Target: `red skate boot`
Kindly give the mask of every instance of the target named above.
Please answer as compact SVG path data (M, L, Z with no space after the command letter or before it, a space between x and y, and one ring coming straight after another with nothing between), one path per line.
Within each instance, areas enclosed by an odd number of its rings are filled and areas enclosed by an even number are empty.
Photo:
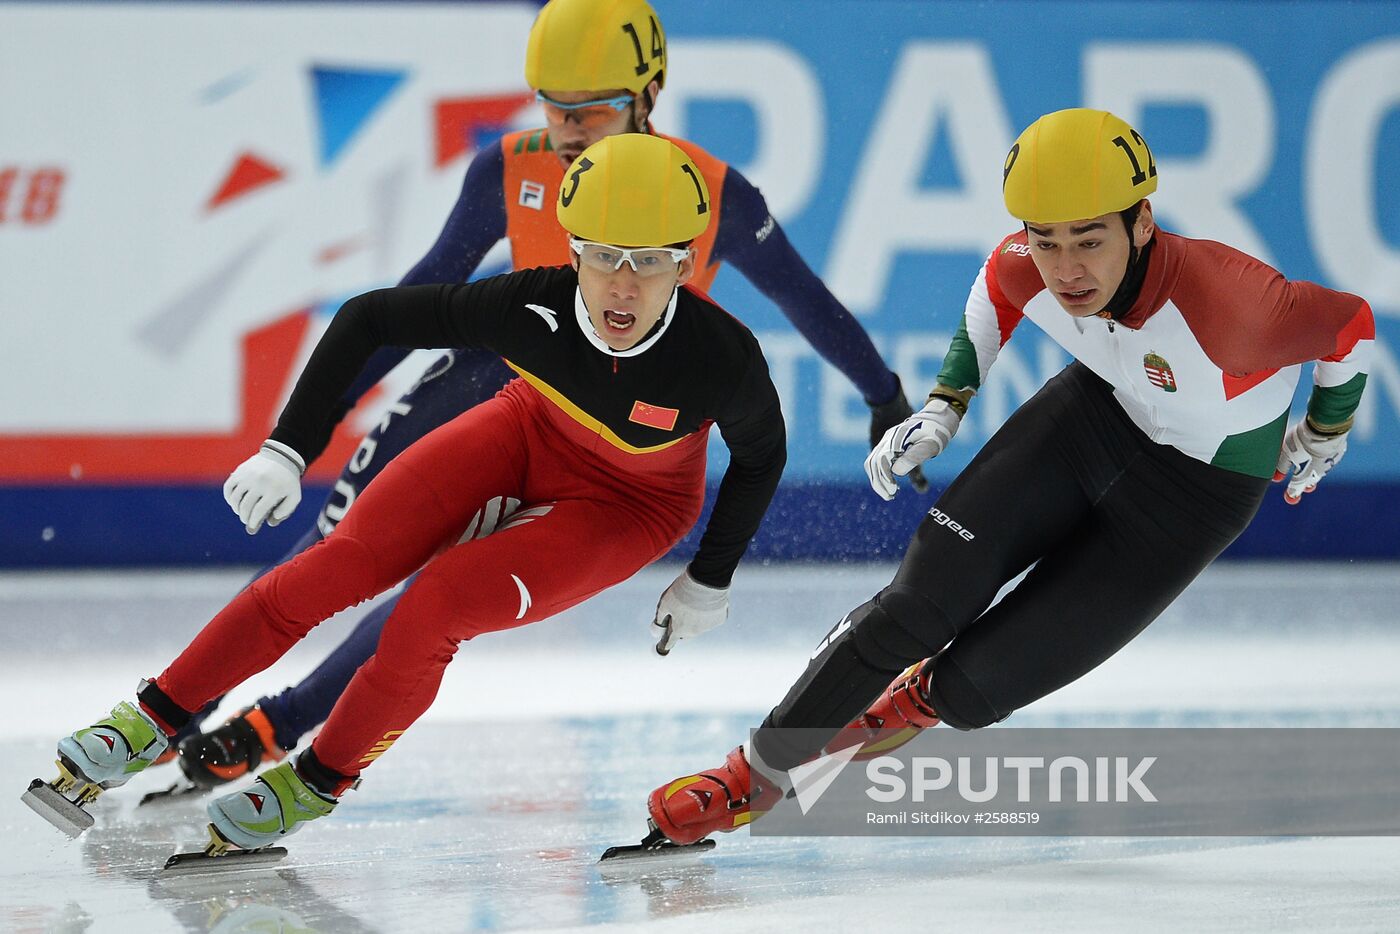
M648 811L655 828L674 844L691 845L715 832L728 832L750 823L777 803L784 793L779 784L770 780L760 772L751 768L742 745L731 752L721 767L677 779L653 791L648 800Z
M928 689L932 668L932 659L927 659L905 669L871 705L824 748L826 754L860 743L863 748L853 757L857 761L863 761L883 755L905 744L921 730L938 724L940 719L928 699Z

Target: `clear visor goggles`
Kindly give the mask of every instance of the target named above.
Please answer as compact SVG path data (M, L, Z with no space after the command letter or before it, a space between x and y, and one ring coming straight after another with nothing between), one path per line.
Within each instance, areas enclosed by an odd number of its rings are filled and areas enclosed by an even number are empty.
M639 277L650 277L675 271L690 254L690 250L670 247L625 248L571 238L570 245L574 253L578 255L581 264L601 272L611 273L620 270L624 263L628 263Z

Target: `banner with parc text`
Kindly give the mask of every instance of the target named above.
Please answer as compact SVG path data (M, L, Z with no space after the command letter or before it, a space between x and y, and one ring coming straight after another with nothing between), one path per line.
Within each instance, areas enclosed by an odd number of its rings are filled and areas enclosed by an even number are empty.
M63 4L0 2L0 355L0 566L271 560L290 538L244 536L218 499L222 479L265 438L321 330L345 297L396 282L434 242L475 152L507 131L542 124L523 76L523 48L537 2ZM1301 507L1286 509L1274 494L1232 555L1400 557L1400 185L1400 7L1386 2L918 2L914 0L654 0L668 37L669 71L654 119L659 130L692 138L752 179L800 252L870 333L917 406L932 383L978 267L1014 223L1001 206L1001 164L1015 134L1043 112L1077 105L1109 108L1133 123L1150 143L1161 175L1153 206L1165 229L1235 245L1295 277L1365 296L1378 317L1373 362L1345 461ZM932 500L906 491L887 507L864 484L869 414L858 394L735 269L723 270L711 294L758 333L785 406L790 446L784 485L752 551L768 558L895 557ZM949 450L925 467L936 487L946 485L1013 410L1069 358L1027 322L1006 346ZM415 354L351 414L309 476L313 503L424 358ZM159 518L160 533L133 543L121 523L134 511ZM509 251L498 246L478 274L509 269ZM1305 369L1292 415L1301 415L1312 373ZM726 464L719 439L712 439L712 479Z

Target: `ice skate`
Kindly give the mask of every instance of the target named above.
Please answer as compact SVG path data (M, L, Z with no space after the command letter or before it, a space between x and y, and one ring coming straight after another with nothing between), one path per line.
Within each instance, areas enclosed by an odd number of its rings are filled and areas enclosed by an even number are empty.
M705 839L712 833L732 831L747 824L773 806L782 797L783 789L775 782L769 782L750 766L742 745L732 751L720 768L682 777L654 790L648 798L648 833L638 844L610 847L601 855L600 862L656 856L703 852L714 847L714 840Z
M167 788L148 793L141 799L139 806L180 800L205 794L211 789L253 773L264 761L275 763L286 757L288 751L277 743L273 725L263 710L257 705L244 709L220 726L206 733L199 733L185 738L172 753L177 753L182 777Z
M781 784L751 766L742 745L731 752L721 767L677 779L653 791L648 800L648 810L652 827L675 845L693 844L715 832L729 832L746 825L762 815L781 799L784 792Z
M198 875L269 866L278 863L288 855L286 847L269 845L251 849L239 848L224 836L210 823L206 828L209 835L209 842L202 851L178 853L169 856L162 868L161 878Z
M167 861L165 871L182 873L265 864L278 861L286 855L286 848L273 845L311 820L330 814L337 804L336 797L319 791L301 776L289 760L265 772L248 788L218 797L208 805L210 841L202 852L176 854Z
M210 789L192 783L182 776L166 788L156 790L145 793L138 802L138 807L176 802L205 795Z
M120 786L150 765L168 749L169 741L163 730L134 702L122 702L112 709L108 717L59 741L57 765L59 774L52 782L34 779L21 799L32 809L69 836L75 837L93 825L93 818L84 808L104 790Z
M274 728L267 715L258 705L243 710L213 731L188 737L179 744L178 753L181 770L192 783L203 788L213 788L255 772L263 762L276 763L285 758L288 752L276 742Z
M863 746L852 758L859 761L884 755L910 741L920 730L937 725L941 721L928 699L928 688L933 659L927 659L912 666L901 673L867 710L839 733L822 751L825 755L858 743Z
M297 831L307 822L331 813L337 803L337 799L316 789L301 776L291 762L285 762L261 774L251 787L222 796L209 803L207 810L215 830L232 845L244 849L255 849L275 843L281 838Z

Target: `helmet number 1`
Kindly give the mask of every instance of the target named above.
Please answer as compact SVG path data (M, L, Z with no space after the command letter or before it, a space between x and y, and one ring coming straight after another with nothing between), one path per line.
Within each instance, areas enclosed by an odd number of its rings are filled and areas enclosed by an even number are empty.
M708 206L704 196L704 191L698 178L693 168L688 164L682 164L681 168L691 179L696 189L698 201L697 208L697 215L702 215L706 213Z
M1143 183L1150 177L1156 177L1158 173L1150 150L1136 130L1130 130L1134 140L1147 153L1148 161L1147 171L1144 171L1135 153L1123 136L1116 137L1111 141L1123 150L1129 159L1134 173L1130 181L1130 185L1135 187Z
M649 66L649 61L644 55L641 41L633 24L629 22L622 25L622 30L627 33L631 40L637 59L635 70L636 75L641 76L647 73ZM650 61L655 61L664 58L664 46L659 27L654 17L650 17Z
M586 157L580 157L575 164L575 168L570 177L571 185L567 192L561 192L561 203L564 208L569 207L577 192L581 175L595 165Z

